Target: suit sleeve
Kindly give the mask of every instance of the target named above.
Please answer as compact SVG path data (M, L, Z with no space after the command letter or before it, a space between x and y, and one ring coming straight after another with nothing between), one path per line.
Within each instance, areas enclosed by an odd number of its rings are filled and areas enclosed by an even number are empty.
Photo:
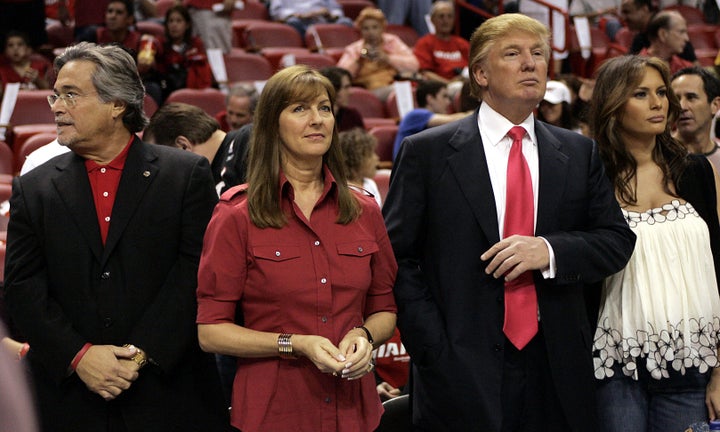
M611 184L606 175L598 153L597 144L594 140L590 156L587 183L587 209L586 222L581 230L558 232L543 235L552 246L555 254L557 266L555 283L589 283L598 282L624 268L634 249L635 235L628 226L621 213Z
M198 346L196 324L197 303L196 298L197 275L204 233L217 200L217 195L207 159L199 158L193 167L183 195L180 238L177 260L169 273L154 300L147 308L131 333L129 341L145 350L155 363L165 372L169 372L179 363L183 362L186 355Z
M9 311L18 328L23 329L24 335L31 345L42 349L31 349L30 355L34 361L39 361L58 383L68 375L68 368L73 358L86 342L85 338L76 331L58 303L49 294L49 286L47 276L47 267L42 246L43 242L28 210L23 189L23 182L19 176L13 180L11 203L11 215L8 227L8 245L4 280L5 299Z
M406 137L399 155L397 164L393 169L390 187L383 211L388 232L398 265L398 271L394 288L395 301L398 307L398 323L404 344L416 364L423 364L431 360L429 356L439 354L446 342L444 320L436 302L426 282L426 278L423 273L421 258L426 246L426 188L425 183L428 176L423 169L416 146Z

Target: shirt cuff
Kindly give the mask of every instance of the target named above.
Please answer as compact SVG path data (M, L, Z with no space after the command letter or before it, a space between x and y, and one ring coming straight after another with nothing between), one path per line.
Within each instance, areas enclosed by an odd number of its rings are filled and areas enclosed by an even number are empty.
M541 273L544 279L554 279L556 276L556 271L557 271L555 258L554 251L550 243L543 237L539 237L544 241L548 249L549 257L549 264L547 268L541 269Z

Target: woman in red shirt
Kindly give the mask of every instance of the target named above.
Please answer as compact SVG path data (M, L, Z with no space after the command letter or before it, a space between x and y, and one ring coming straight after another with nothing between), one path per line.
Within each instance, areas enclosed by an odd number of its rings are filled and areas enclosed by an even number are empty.
M206 351L239 357L232 398L232 425L245 432L266 431L373 431L379 423L382 410L373 375L372 349L393 335L396 309L392 293L397 267L379 208L373 198L348 189L333 113L334 88L327 79L307 66L298 65L281 70L268 81L259 99L248 157L248 184L232 188L222 196L206 232L198 279L198 330L200 344ZM236 311L243 318L236 323Z

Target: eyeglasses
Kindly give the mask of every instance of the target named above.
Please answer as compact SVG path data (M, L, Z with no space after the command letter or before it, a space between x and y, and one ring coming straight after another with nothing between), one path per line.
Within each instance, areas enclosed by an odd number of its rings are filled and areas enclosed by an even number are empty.
M52 94L47 96L47 100L51 108L52 108L55 103L58 99L62 100L65 105L69 108L73 108L76 106L78 98L90 95L97 92L94 92L83 95L78 94L73 92L68 92L70 93Z

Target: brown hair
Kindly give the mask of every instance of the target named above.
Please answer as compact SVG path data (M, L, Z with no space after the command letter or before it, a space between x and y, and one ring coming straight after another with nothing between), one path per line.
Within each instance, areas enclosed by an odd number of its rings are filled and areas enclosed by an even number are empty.
M380 9L373 7L367 7L362 9L357 17L354 22L356 28L360 29L364 21L368 19L373 19L379 21L384 28L387 24L387 20L384 14Z
M280 70L268 80L260 96L254 118L254 124L249 146L248 161L248 200L250 216L253 223L260 228L274 227L279 228L286 224L286 217L282 211L278 189L281 161L281 151L282 143L279 131L279 121L282 111L293 102L311 100L321 94L327 94L333 106L335 102L335 90L329 80L315 70L305 65L296 65ZM347 186L347 180L342 151L338 143L337 129L334 128L330 147L323 157L323 161L336 180L338 199L338 223L347 224L357 219L361 212L360 205Z
M600 155L605 165L606 171L620 200L625 203L634 204L638 201L635 189L637 162L627 149L622 139L620 121L625 110L625 105L645 76L647 68L653 68L659 72L667 89L667 96L669 103L667 124L665 130L657 136L652 156L654 161L663 170L663 188L666 193L676 196L670 189L670 182L677 184L687 164L687 149L670 135L670 129L678 117L681 109L678 99L672 91L668 66L660 59L653 57L645 57L629 55L610 59L601 65L596 74L596 82L593 92L589 122L591 133L598 143Z
M193 144L204 144L220 127L219 123L201 108L193 105L182 103L169 103L159 108L154 114L144 132L144 140L167 146L175 146L175 140L181 135L185 137Z
M353 128L353 129L339 133L339 144L342 150L349 179L355 180L361 177L360 170L364 161L373 154L377 145L377 138L361 128Z

